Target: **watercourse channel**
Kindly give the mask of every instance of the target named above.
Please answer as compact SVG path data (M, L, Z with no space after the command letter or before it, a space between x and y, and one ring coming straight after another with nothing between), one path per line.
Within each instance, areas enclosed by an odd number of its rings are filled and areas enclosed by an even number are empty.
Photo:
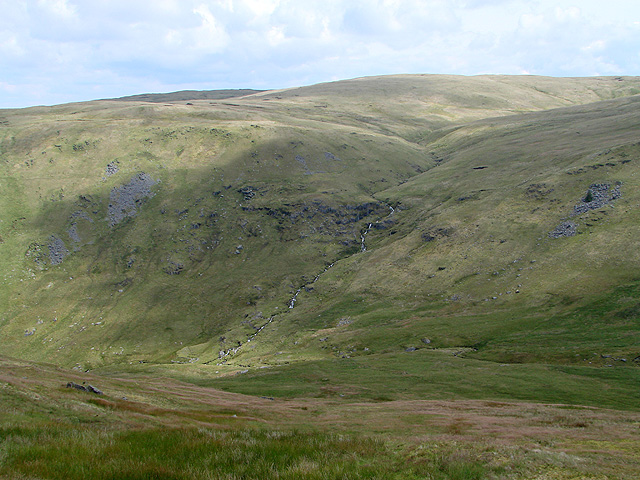
M217 365L224 365L227 360L238 352L244 345L248 344L253 340L269 325L280 315L288 312L288 311L273 314L268 318L266 322L259 327L257 327L255 332L248 336L246 342L240 344L235 347L220 351ZM312 290L312 286L330 269L336 264L334 262L324 268L323 271L317 274L312 281L299 287L289 301L288 306L289 310L294 309L298 296L303 290L308 292ZM390 205L386 204L390 211L390 213L376 221L368 223L366 228L362 230L360 235L361 243L360 253L367 252L366 241L366 235L378 224L389 218L395 213L395 209ZM210 361L207 364L214 362Z

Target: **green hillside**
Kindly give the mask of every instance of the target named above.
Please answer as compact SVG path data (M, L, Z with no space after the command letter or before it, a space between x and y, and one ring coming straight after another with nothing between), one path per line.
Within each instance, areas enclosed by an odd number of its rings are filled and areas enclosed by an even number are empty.
M1 289L3 354L88 370L114 365L143 368L140 364L240 368L386 354L415 348L433 353L450 348L461 348L465 357L502 362L584 364L594 352L598 361L631 368L637 352L637 266L636 161L638 150L638 78L453 77L428 75L366 78L232 98L203 99L200 91L188 104L102 101L1 112L0 155L2 172Z
M486 76L401 75L358 79L276 91L178 92L0 112L0 406L0 478L143 478L228 478L633 479L640 468L638 426L640 366L640 211L640 77L565 78ZM69 382L98 385L104 396L64 386Z

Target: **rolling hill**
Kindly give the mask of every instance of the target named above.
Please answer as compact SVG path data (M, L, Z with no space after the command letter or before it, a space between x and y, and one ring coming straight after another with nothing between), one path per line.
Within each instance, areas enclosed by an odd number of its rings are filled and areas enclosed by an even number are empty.
M635 78L552 79L531 77L380 76L231 98L178 91L174 104L102 101L1 112L3 352L15 356L89 369L116 363L268 363L280 361L273 356L287 345L292 360L324 358L313 340L320 330L342 326L336 334L336 350L413 348L423 335L430 339L429 347L474 347L474 355L547 359L549 354L570 362L579 352L597 347L605 336L617 339L600 353L632 358L638 355L629 318L614 316L634 307L633 296L609 306L606 317L593 324L588 337L566 345L567 336L588 336L580 324L556 326L557 318L623 285L634 285L638 256L632 240L638 224L634 208L639 81ZM528 330L540 322L557 333L558 346ZM386 327L402 321L412 324L413 338L388 332ZM592 190L603 197L588 203L583 200ZM496 327L474 327L478 317ZM568 228L571 234L550 235L557 228ZM237 348L252 339L251 349Z
M58 424L61 444L73 450L77 434L103 446L131 442L129 436L103 437L104 429L143 428L137 442L175 442L171 428L186 428L194 446L208 443L201 429L267 429L271 434L233 433L222 442L270 448L274 427L312 431L295 449L323 443L339 468L346 468L345 452L361 460L351 478L389 478L387 468L418 478L522 478L561 472L565 476L536 478L632 478L638 464L631 445L638 445L640 339L640 212L640 77L563 78L491 76L400 75L357 79L276 91L177 92L0 112L0 394L13 413L1 425L11 469L0 474L23 472L18 444L43 432ZM530 452L529 438L508 428L538 429L536 410L545 421L536 444L556 460L552 467ZM346 434L381 435L393 444L347 443L325 434L337 426ZM108 392L104 400L63 388L64 378L98 384ZM487 441L484 428L511 439L508 447L477 447L477 440ZM318 460L301 453L309 474L278 478L316 478ZM607 424L616 426L609 445L591 448ZM62 462L58 474L44 464L41 476L55 479L72 468ZM441 447L415 447L426 438L437 438ZM383 468L371 459L378 456L394 466ZM581 458L571 462L561 455L568 450ZM452 453L463 440L463 460ZM421 432L407 441L405 427ZM55 435L43 442L54 452ZM566 442L549 447L552 436ZM602 450L615 460L602 462ZM205 478L190 472L183 478Z

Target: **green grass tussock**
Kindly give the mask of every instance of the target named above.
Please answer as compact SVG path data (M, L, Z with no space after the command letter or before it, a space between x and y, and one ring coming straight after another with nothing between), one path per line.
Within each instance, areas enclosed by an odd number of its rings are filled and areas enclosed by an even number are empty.
M439 472L432 479L477 479L484 470L481 466L445 459L427 462L405 461L400 453L392 451L380 440L340 435L277 431L186 429L143 430L128 432L87 431L53 428L46 432L12 428L1 431L3 458L0 474L13 476L20 475L54 479L114 478L129 479L227 479L232 478L255 479L342 479L425 478L426 472Z

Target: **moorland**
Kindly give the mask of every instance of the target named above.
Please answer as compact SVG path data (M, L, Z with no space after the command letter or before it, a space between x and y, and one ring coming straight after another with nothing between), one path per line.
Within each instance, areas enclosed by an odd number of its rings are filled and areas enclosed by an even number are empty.
M0 478L219 478L636 479L640 470L640 249L640 95L640 77L557 78L526 76L399 75L363 78L275 91L235 90L157 94L0 112Z

